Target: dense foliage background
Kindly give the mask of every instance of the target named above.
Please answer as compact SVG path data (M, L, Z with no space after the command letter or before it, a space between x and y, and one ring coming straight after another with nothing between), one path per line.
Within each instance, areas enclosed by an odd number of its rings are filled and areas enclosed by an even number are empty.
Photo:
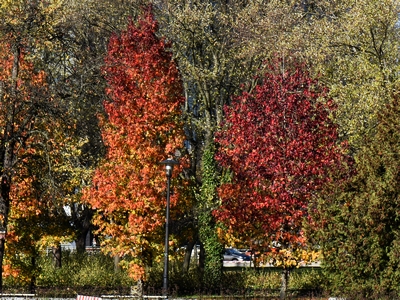
M65 271L67 259L61 250L61 244L75 241L77 254L81 255L94 239L105 255L113 258L114 272L127 271L131 279L151 282L153 274L148 271L163 260L165 188L164 170L158 163L168 157L178 159L181 165L174 170L172 182L170 244L172 260L180 248L184 253L179 272L182 279L194 276L190 261L193 248L199 248L199 261L194 269L201 289L220 293L225 281L221 257L224 247L233 246L252 250L258 263L271 263L283 270L280 297L285 298L292 270L301 264L317 260L322 264L327 291L354 298L398 297L399 173L399 124L398 101L399 79L399 0L385 0L199 1L193 0L3 0L0 4L0 232L0 291L4 280L24 282L33 289L42 283L39 276L43 251L51 250L54 267Z

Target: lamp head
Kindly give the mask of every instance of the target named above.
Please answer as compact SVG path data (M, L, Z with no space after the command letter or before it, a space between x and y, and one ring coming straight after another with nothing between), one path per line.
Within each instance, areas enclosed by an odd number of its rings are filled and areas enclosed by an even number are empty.
M166 173L167 176L171 176L172 174L173 169L174 165L178 165L179 163L179 162L173 159L169 158L159 163L165 165Z

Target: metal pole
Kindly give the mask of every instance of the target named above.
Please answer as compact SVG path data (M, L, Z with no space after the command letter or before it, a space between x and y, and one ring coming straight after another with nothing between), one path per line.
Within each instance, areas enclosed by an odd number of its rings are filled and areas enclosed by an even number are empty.
M166 214L165 235L165 245L164 260L164 264L163 285L163 295L165 299L168 299L168 267L169 261L168 257L169 247L169 220L170 192L170 184L171 174L172 168L168 168L170 166L167 166L167 172L166 171L167 179L167 185L166 206Z

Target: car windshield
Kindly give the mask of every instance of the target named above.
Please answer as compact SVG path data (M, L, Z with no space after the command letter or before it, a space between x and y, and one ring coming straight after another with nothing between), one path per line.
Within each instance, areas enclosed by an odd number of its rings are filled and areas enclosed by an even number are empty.
M235 249L227 249L227 252L230 254L241 255L243 254L239 251Z

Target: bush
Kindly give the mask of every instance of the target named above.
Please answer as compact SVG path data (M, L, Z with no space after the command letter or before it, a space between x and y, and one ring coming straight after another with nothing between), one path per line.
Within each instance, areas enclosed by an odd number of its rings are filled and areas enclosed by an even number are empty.
M58 268L54 267L52 257L45 253L36 260L36 269L34 273L36 274L36 293L48 296L71 296L75 297L77 293L104 294L129 294L130 288L134 283L132 279L128 277L127 272L115 272L113 258L100 253L93 254L89 255L88 253L80 254L68 251L63 251L62 256L62 267ZM3 291L10 293L19 293L32 292L28 282L21 281L20 277L5 277L3 284Z
M43 256L39 262L41 270L40 276L37 279L37 285L50 287L61 286L79 287L86 286L114 287L129 286L133 284L133 281L123 272L115 272L113 259L110 257L100 253L93 255L72 253L67 251L63 253L62 264L62 268L54 268L51 256Z
M51 256L44 255L37 260L36 282L37 286L37 294L45 296L70 296L75 297L77 293L94 295L109 294L129 294L131 286L136 284L127 274L123 268L116 273L113 258L100 253L90 255L73 253L65 250L62 255L62 268L55 268ZM237 269L225 268L222 276L219 295L254 296L274 296L278 295L281 283L281 268L261 268L257 269L249 268ZM169 295L176 296L211 295L215 292L202 286L201 277L197 264L193 263L187 273L182 274L182 263L177 260L171 259L169 277ZM289 280L289 289L295 292L291 294L300 294L306 291L319 291L325 279L319 269L300 268L292 271ZM143 286L146 295L160 295L162 291L163 277L163 263L159 262L147 269L147 279ZM18 278L7 277L4 281L4 291L18 293L29 291L29 287L27 283L18 282Z

